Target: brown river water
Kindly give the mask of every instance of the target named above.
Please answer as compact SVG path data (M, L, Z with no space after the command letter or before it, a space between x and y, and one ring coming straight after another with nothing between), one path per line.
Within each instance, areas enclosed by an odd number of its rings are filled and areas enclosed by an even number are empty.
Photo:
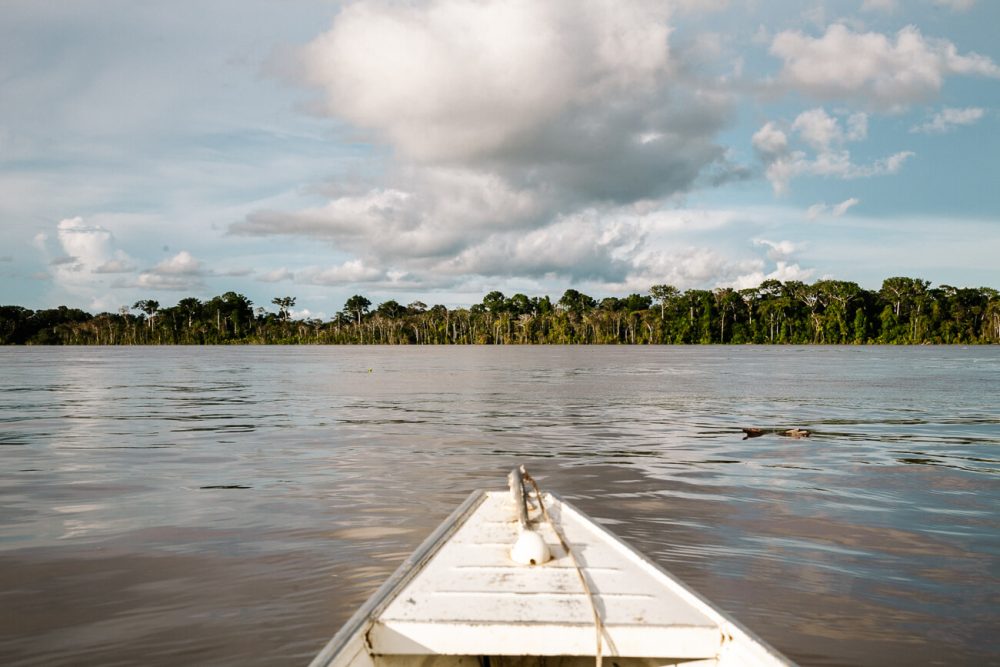
M177 348L0 348L0 665L304 665L408 553L476 487L502 488L507 469L522 461L546 489L560 493L802 665L1000 665L1000 348L658 347L387 347ZM745 427L811 429L811 438L741 438Z

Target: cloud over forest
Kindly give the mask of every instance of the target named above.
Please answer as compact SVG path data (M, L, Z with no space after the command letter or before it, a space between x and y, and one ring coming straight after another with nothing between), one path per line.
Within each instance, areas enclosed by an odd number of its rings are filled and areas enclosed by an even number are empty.
M900 274L921 273L952 283L995 283L997 196L991 177L997 172L1000 53L992 28L1000 19L1000 3L965 0L539 0L215 0L195 6L94 0L54 3L8 2L0 26L6 104L0 105L0 270L13 299L28 304L74 304L113 310L142 298L239 292L264 305L278 292L294 294L310 312L334 312L351 293L403 301L414 295L458 306L491 290L552 293L571 287L599 294L625 294L667 281L685 289L749 284L752 280L827 275L876 280L887 265ZM940 222L941 237L913 233L926 218Z
M436 0L420 5L362 1L346 6L329 29L298 52L297 79L319 91L316 108L365 132L370 141L390 146L394 158L383 181L362 192L333 197L326 205L299 211L260 210L229 229L239 235L293 235L324 239L370 268L430 276L433 272L506 275L513 270L529 275L551 274L575 279L594 274L600 261L608 279L621 279L628 270L620 254L637 239L571 222L578 213L659 202L689 191L709 168L717 180L736 169L716 137L730 120L733 98L692 78L672 52L669 4L649 0L568 2ZM580 247L580 238L595 242L585 253ZM543 250L542 241L557 244Z

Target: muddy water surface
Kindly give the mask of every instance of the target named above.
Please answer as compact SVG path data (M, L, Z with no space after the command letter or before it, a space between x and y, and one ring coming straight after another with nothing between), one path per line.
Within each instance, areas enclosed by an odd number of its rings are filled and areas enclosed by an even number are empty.
M151 665L303 665L409 552L475 487L502 487L504 473L516 462L525 462L546 488L559 492L804 665L1000 664L1000 348L650 348L244 348L0 348L0 665ZM742 441L743 426L810 428L814 436L798 440L770 435Z

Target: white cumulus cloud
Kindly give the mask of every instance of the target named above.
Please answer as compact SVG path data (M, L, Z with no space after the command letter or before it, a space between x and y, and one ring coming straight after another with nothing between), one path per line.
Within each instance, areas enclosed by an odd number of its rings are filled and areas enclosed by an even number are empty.
M106 289L108 274L126 274L135 271L135 261L118 247L114 233L107 227L87 221L81 216L59 220L54 240L45 232L36 233L32 243L42 254L51 268L50 278L55 288L68 294L89 299L91 303L100 305L112 299L108 294L98 295Z
M203 288L204 284L202 279L207 273L202 262L186 250L179 252L173 256L163 260L147 271L140 273L134 284L128 286L160 290L191 290Z
M93 269L93 273L104 273L108 274L123 273L129 273L135 271L136 267L130 260L121 257L109 260L98 266Z
M274 283L286 280L293 280L295 276L293 272L286 268L282 267L262 274L257 277L257 280L261 282Z
M292 320L318 320L322 321L328 319L328 315L323 311L313 311L307 308L304 308L300 310L292 309L289 311L289 315Z
M757 287L766 280L778 280L783 282L792 281L809 281L815 273L815 269L803 268L797 263L779 260L776 264L774 269L769 272L758 270L743 274L728 283L721 284L720 286L730 286L736 289L748 289Z
M769 161L784 155L788 152L788 138L786 133L780 129L772 122L768 122L752 136L752 145L764 161Z
M424 160L468 159L499 151L570 109L583 107L602 97L652 90L669 65L667 4L643 0L621 3L605 0L538 2L534 0L433 0L427 3L356 2L343 8L332 28L309 44L302 53L305 81L325 90L325 109L331 114L376 131L409 156Z
M831 215L834 217L841 217L852 207L860 203L859 198L850 198L833 206L831 210Z
M405 190L396 188L373 188L364 192L335 196L324 205L295 212L258 211L230 227L232 233L255 236L282 235L311 237L331 241L337 248L363 256L378 257L384 262L421 261L451 256L484 235L498 229L524 229L551 214L551 206L543 202L543 194L530 187L515 189L503 179L487 173L450 169L421 169L407 182Z
M813 37L798 31L784 31L773 37L770 52L784 61L778 80L791 88L820 99L851 101L880 110L900 109L910 104L930 99L937 95L947 77L952 75L985 76L1000 79L1000 67L989 58L975 53L961 54L953 43L945 39L927 38L914 26L908 26L898 31L894 37L875 32L857 32L840 23L829 26L822 37Z
M419 4L372 1L351 3L337 16L331 29L301 49L299 79L322 92L321 111L368 132L374 139L392 147L395 157L403 164L459 169L503 179L512 190L531 184L543 187L550 197L566 197L586 205L594 201L623 202L686 191L706 166L726 167L725 152L713 138L728 121L733 99L723 92L689 82L680 75L670 49L669 4L655 0L433 0Z
M323 285L336 285L379 281L387 278L386 271L367 265L361 260L356 259L345 262L339 265L324 268L314 267L307 267L297 272L298 280L306 284Z
M202 262L193 257L188 251L181 251L175 255L158 263L150 272L162 275L192 275L201 273L203 271Z
M441 262L434 271L448 275L521 276L543 277L550 276L568 277L572 280L597 280L607 282L619 282L625 279L633 264L625 260L634 252L642 232L634 222L606 223L597 211L588 211L562 220L550 225L524 233L501 233L489 235L477 243L466 248L454 258Z
M838 120L827 114L823 108L816 108L801 113L792 124L791 129L799 134L800 138L817 151L828 151L835 144L842 144L844 140L844 135Z
M807 209L806 216L809 220L815 220L822 216L827 215L834 217L841 217L851 208L860 203L860 199L852 197L837 204L829 206L824 203L814 204Z
M830 115L821 107L800 113L788 128L792 136L812 151L812 155L794 146L788 134L770 120L752 137L752 143L765 168L766 175L776 194L785 193L793 179L805 175L822 176L843 179L864 178L897 173L906 161L915 154L911 151L901 151L866 165L854 163L846 144L864 139L867 135L867 115L863 113L850 114L842 125L840 117Z
M935 134L941 134L949 132L961 126L967 126L975 124L985 116L985 109L974 107L968 108L945 108L935 114L926 122L913 126L910 131L914 133Z
M653 0L436 0L416 3L363 0L345 5L329 29L298 52L296 79L319 91L318 111L356 128L366 139L391 148L384 175L351 192L331 191L328 203L296 211L258 210L228 228L231 234L250 236L284 235L322 239L349 259L337 267L296 271L295 280L328 284L365 280L431 282L443 276L507 274L520 269L527 275L592 273L597 259L618 253L621 231L611 219L594 221L591 212L660 204L704 182L712 184L745 177L747 169L732 164L715 137L730 120L735 98L724 90L696 80L671 49L670 3ZM725 0L711 4L688 2L679 11L692 12L724 7ZM566 259L539 250L545 240L564 245ZM622 277L626 262L615 254L606 276ZM583 239L593 239L597 246L585 249Z
M57 227L57 237L64 254L59 260L69 258L74 261L56 261L61 266L69 267L68 270L93 272L112 261L126 261L125 255L115 252L113 234L107 229L99 225L86 224L81 216L61 220Z
M764 239L756 239L753 244L768 248L767 253L768 258L774 260L789 260L799 247L796 244L787 240L777 241L772 241Z
M103 226L86 223L80 216L61 220L57 227L57 239L64 254L50 261L59 267L56 273L56 282L93 282L85 277L70 277L68 273L85 274L124 273L135 271L134 262L125 252L115 247L115 239L113 233ZM35 238L37 243L44 243L48 237L43 234Z

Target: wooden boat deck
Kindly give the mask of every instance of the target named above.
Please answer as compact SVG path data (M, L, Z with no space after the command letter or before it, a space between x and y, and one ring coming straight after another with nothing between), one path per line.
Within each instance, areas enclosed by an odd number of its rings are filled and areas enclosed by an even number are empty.
M553 559L541 565L516 565L509 553L520 531L517 506L509 491L477 491L449 517L343 627L312 662L313 667L584 667L593 664L597 643L591 598L601 616L603 627L602 654L619 667L659 667L682 664L688 667L774 667L794 664L639 553L566 502L547 493L544 504L566 538L594 596L586 594L573 559L563 551L558 537L536 507L530 513L531 522L551 549Z
M560 548L558 538L546 522L536 526L551 548L553 559L545 564L532 566L514 564L508 556L519 532L515 504L508 493L490 492L471 518L463 524L417 576L380 615L371 636L380 653L395 654L466 653L484 655L587 655L596 651L596 634L591 602L580 581L573 560ZM716 656L724 638L718 625L693 604L658 580L660 573L617 540L608 540L605 531L549 496L546 503L572 548L578 563L584 568L606 631L604 652L620 656L650 656L670 645L671 657L702 658Z

